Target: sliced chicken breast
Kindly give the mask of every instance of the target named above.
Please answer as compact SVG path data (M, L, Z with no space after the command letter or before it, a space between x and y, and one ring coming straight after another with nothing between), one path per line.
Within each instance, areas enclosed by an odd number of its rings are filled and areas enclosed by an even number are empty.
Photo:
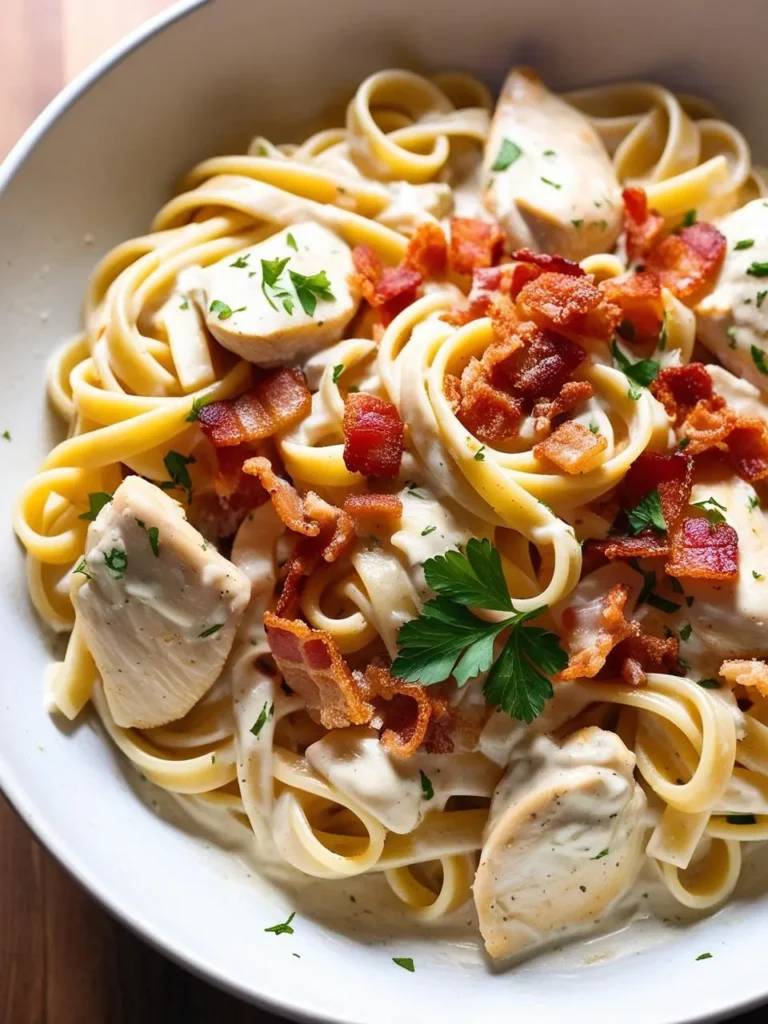
M504 959L554 939L561 939L599 926L607 911L631 888L642 862L646 803L644 793L633 777L635 758L617 735L592 726L574 734L560 747L544 736L535 740L535 749L511 769L494 794L486 836L474 884L474 895L482 934L490 957Z
M768 390L768 207L763 199L756 199L723 219L717 226L727 239L726 256L714 289L695 309L697 317L697 335L702 342L733 374L750 382L764 392Z
M85 638L101 676L107 701L115 722L122 727L152 728L183 717L214 683L232 646L235 632L250 595L249 579L201 536L186 520L181 506L153 484L136 475L124 480L89 528L83 569L73 574L72 597Z
M209 330L221 345L256 365L270 367L296 364L319 350L340 340L347 325L357 310L359 298L350 288L349 277L354 271L350 247L331 230L315 222L307 221L278 232L262 242L229 256L191 276L188 271L184 279L194 299L201 307Z
M505 229L511 248L526 247L540 252L559 253L575 261L612 248L622 228L622 204L620 187L607 152L596 133L584 116L546 88L532 70L520 67L509 74L502 90L491 125L483 164L486 208Z

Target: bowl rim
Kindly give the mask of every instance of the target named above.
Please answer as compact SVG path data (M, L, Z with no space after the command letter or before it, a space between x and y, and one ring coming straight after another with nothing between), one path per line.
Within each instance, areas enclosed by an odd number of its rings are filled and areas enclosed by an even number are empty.
M197 977L246 1002L308 1024L361 1024L360 1017L329 1015L288 992L278 997L261 993L234 980L211 964L203 961L190 947L183 948L166 937L107 885L94 878L75 847L38 813L28 798L22 781L0 748L0 790L20 819L47 851L84 890L115 918L151 947ZM123 60L149 40L167 28L203 7L213 4L215 0L177 0L171 6L146 20L101 54L60 90L36 117L0 163L0 196L5 191L37 145L67 110ZM763 1005L768 997L768 982L764 994L725 1004L697 1016L681 1020L681 1024L706 1024L727 1019Z

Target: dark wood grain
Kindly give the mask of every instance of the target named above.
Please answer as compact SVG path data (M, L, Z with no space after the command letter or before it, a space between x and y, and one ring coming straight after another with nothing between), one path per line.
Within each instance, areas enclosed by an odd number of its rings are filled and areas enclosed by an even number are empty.
M277 1024L277 1017L246 1005L194 977L148 947L98 906L39 844L0 795L0 1024L239 1024ZM69 77L145 18L169 5L169 0L0 0L0 159ZM766 1024L768 1008L740 1018L741 1024Z

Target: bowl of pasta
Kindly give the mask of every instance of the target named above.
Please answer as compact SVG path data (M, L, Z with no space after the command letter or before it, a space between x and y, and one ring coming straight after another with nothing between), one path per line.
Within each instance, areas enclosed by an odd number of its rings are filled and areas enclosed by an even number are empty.
M290 30L269 24L267 5L223 1L179 5L104 58L43 113L0 171L0 231L5 251L0 291L6 329L2 448L6 483L3 714L0 718L0 784L45 845L106 905L168 954L231 991L299 1019L371 1024L421 1020L426 1007L450 1021L506 1011L597 1023L615 1018L646 1024L714 1019L768 995L753 954L768 916L768 489L768 175L758 161L768 148L758 89L759 33L742 34L752 5L677 4L677 22L655 1L627 33L624 11L599 4L519 3L502 31L494 0L466 12L396 0L376 10L342 2L323 12L297 0ZM269 32L275 40L255 57L253 40ZM738 77L719 59L739 49Z

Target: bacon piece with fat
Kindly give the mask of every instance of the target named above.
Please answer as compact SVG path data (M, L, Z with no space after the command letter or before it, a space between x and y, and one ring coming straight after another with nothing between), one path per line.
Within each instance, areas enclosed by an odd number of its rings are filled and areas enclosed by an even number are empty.
M739 418L727 435L728 454L729 460L738 475L750 482L756 482L768 477L768 426L764 420L756 418Z
M631 261L641 260L660 239L663 233L665 223L662 215L648 208L647 196L644 189L635 187L623 189L624 213L627 255Z
M311 408L311 396L304 377L298 370L281 369L263 379L250 391L236 398L209 403L200 409L199 420L202 430L217 448L238 445L268 437L294 424L307 415Z
M536 431L548 430L552 420L593 397L595 388L587 381L567 381L562 387L560 393L554 398L537 402L533 409L533 413L536 418Z
M396 495L372 493L366 493L346 496L344 503L344 511L356 521L361 520L382 520L388 522L394 522L401 519L403 508L401 499Z
M538 275L538 270L531 266L526 272L524 264L506 264L500 266L476 269L473 273L471 287L466 303L456 307L441 315L441 319L458 327L477 319L488 315L491 302L494 298L503 295L516 294L525 282ZM515 289L515 283L519 280L519 285Z
M503 253L505 235L497 223L484 220L452 216L450 224L450 241L448 253L449 266L455 273L467 275L472 274L476 269L491 267L499 261Z
M616 584L608 592L581 606L570 606L563 611L562 622L566 634L562 639L569 658L568 665L555 678L560 681L584 678L593 678L601 670L613 648L622 641L640 631L638 624L627 620L624 613L630 590L625 584Z
M697 455L717 445L727 438L736 422L737 417L721 396L715 394L710 376L705 366L699 362L680 367L670 367L661 371L651 386L652 393L664 406L665 410L672 420L678 437L686 439L686 454Z
M594 434L581 424L570 419L559 425L551 435L533 447L533 454L538 459L548 459L561 469L571 475L583 473L594 464L596 457L607 448L607 439L599 434Z
M666 557L669 551L669 544L667 538L647 528L634 536L623 537L621 536L611 537L601 540L589 540L587 547L588 552L601 554L611 561L638 558Z
M703 518L685 518L670 534L670 554L665 568L666 574L676 577L716 580L735 579L738 575L738 536L734 528L724 522L713 524Z
M680 519L689 502L692 486L694 460L685 454L663 455L647 452L638 457L627 472L620 487L620 498L623 508L632 509L645 497L654 490L658 490L662 512L668 529L674 526Z
M286 618L265 612L264 619L269 646L278 668L288 686L304 700L307 711L311 718L328 729L367 724L373 716L373 708L365 699L352 673L331 636L324 631L314 630L299 620Z
M698 222L690 226L681 228L679 232L668 236L646 255L645 269L657 274L662 285L668 288L680 299L689 304L699 301L713 286L725 258L727 243L721 232L711 224Z
M343 457L346 468L351 472L359 472L366 476L395 477L399 472L404 446L404 427L396 407L391 403L372 395L351 392L346 398L343 422L343 430L345 439Z
M448 712L447 700L432 695L421 685L403 682L393 677L388 669L377 665L368 665L364 674L355 676L365 700L375 709L371 724L380 730L380 740L385 749L402 758L411 757L426 740L430 724L446 716Z
M354 248L352 255L355 272L352 276L351 282L371 306L378 309L381 323L386 326L400 312L415 301L423 279L420 272L403 264L397 267L384 267L379 257L370 247L362 245Z
M661 672L669 674L681 674L682 668L678 659L679 642L677 637L661 638L638 631L615 646L609 654L605 664L598 674L598 678L615 678L619 675L628 685L635 686L645 685L647 681L646 672Z
M742 660L728 660L723 662L720 668L720 674L728 683L731 687L738 685L756 689L761 697L768 697L768 664L757 659L744 659Z
M436 223L429 221L418 225L414 234L408 244L403 262L405 267L418 273L424 278L434 278L442 276L446 271L448 255L448 248L446 238L442 228Z
M275 510L284 524L292 531L310 537L318 536L321 526L307 514L304 501L291 483L276 474L269 460L263 457L254 457L246 461L243 466L244 472L257 478L271 497Z
M552 272L577 277L585 277L585 272L580 264L558 254L538 253L528 249L520 249L512 253L512 259L525 264L532 264L542 272Z
M517 308L522 318L531 320L541 327L572 336L608 341L612 338L622 318L621 309L606 298L601 290L597 288L589 277L558 273L546 272L522 287L517 299Z
M630 341L647 342L658 339L663 325L664 311L660 281L657 275L649 272L638 272L602 281L598 286L608 301L619 307L622 315L622 323L619 327ZM629 334L622 326L627 323L632 326Z

